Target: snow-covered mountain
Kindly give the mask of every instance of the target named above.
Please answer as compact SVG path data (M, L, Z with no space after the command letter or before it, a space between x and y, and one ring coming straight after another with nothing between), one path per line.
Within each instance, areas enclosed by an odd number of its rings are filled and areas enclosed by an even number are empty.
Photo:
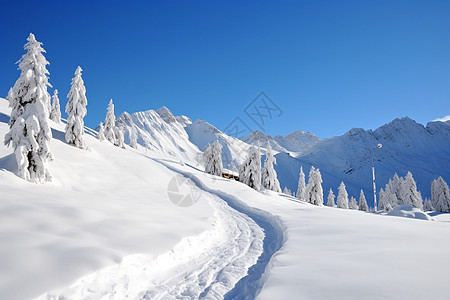
M402 177L409 171L413 173L419 189L424 197L430 197L430 191L431 181L439 176L448 181L450 177L450 124L441 122L431 122L424 126L409 118L401 118L384 125L374 131L357 128L353 128L341 136L321 140L306 153L295 158L284 153L277 154L278 165L277 170L282 184L293 190L297 188L298 170L301 164L306 173L312 165L320 168L323 176L324 184L324 191L328 192L330 186L335 192L341 180L345 182L351 195L357 196L361 187L365 192L369 202L373 202L372 190L371 155L373 155L376 170L377 190L385 185L396 171ZM377 148L377 144L382 144L382 148Z
M260 131L255 131L241 140L227 135L206 121L200 120L193 122L186 116L174 116L165 106L156 111L152 110L130 114L125 112L117 118L117 124L125 129L125 137L127 142L131 130L135 130L138 137L138 143L153 150L158 150L164 153L195 164L202 164L201 153L209 143L218 140L223 146L223 162L225 168L236 171L244 160L250 145L260 145L263 156L268 141L276 152L277 164L275 168L282 188L287 187L292 191L296 191L300 166L302 166L307 177L311 165L320 168L323 178L323 186L326 194L331 187L336 194L340 181L346 182L350 195L358 196L361 188L365 191L369 204L373 203L371 161L372 153L375 163L377 182L377 192L396 172L403 177L407 171L411 171L424 197L430 197L430 182L441 175L446 181L450 181L450 122L431 122L424 126L409 118L396 119L373 131L359 128L354 128L340 136L321 140L311 133L298 130L284 137L280 135L273 137ZM380 143L384 146L380 150L375 146Z
M249 144L256 145L260 145L264 147L269 142L273 150L278 151L285 152L289 152L292 156L296 156L300 155L308 150L319 142L319 138L310 132L306 132L301 130L297 130L284 137L280 135L277 135L273 137L265 134L258 130L256 130L249 135L242 138L243 141Z
M129 144L130 135L133 130L136 134L138 144L151 150L159 151L183 161L188 161L197 165L201 162L201 151L193 144L189 141L189 137L184 127L192 123L188 117L182 116L176 117L165 107L160 107L157 111L151 110L140 112L136 112L132 114L125 112L118 116L116 120L116 125L123 129L125 133L125 142Z

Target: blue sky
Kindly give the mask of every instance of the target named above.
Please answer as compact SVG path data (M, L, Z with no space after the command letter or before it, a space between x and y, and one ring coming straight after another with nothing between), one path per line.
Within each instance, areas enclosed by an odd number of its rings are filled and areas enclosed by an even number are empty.
M1 1L0 8L3 13L0 19L2 45L0 49L0 96L4 98L20 74L15 63L24 53L23 46L29 33L34 33L47 51L51 84L60 91L60 100L64 106L71 79L77 66L82 66L88 101L88 114L84 122L93 128L104 118L110 97L116 104L116 115L124 111L133 112L167 106L176 114L184 114L194 119L205 119L222 130L238 116L250 130L261 128L243 111L262 90L282 110L281 116L277 113L263 125L265 133L285 135L297 129L313 132L321 138L340 135L354 126L372 130L397 117L408 116L422 123L450 114L450 1L344 1Z

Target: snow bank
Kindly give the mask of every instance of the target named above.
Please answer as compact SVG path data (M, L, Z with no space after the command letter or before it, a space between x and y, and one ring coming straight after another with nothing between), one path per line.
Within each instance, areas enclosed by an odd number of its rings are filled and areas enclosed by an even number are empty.
M401 217L410 218L422 220L426 220L435 221L435 219L430 216L426 213L417 208L414 207L410 205L399 205L392 210L386 215Z

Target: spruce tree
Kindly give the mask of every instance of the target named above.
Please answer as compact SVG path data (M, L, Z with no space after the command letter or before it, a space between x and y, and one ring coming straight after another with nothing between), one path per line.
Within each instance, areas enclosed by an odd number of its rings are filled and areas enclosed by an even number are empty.
M306 187L306 200L307 202L318 206L322 206L323 204L323 198L322 179L321 174L319 169L315 169L312 165L311 167L308 179L308 183Z
M205 172L209 174L218 176L222 176L223 171L222 156L222 148L223 146L218 142L220 141L216 140L208 145L205 149L203 155L204 160L205 164Z
M21 74L14 86L7 95L9 105L12 109L9 124L10 130L5 136L4 144L13 147L18 169L18 175L22 178L29 181L41 183L51 180L51 176L46 163L54 158L49 148L49 143L52 137L50 128L48 124L49 114L50 96L46 88L51 87L48 81L48 72L46 67L49 63L42 53L45 53L41 43L36 40L34 35L30 33L24 48L27 51L18 62Z
M449 187L442 177L438 177L440 178L433 180L431 188L432 205L436 211L443 212L450 212L450 196Z
M270 144L268 142L266 156L264 163L264 166L262 171L262 175L263 187L269 190L271 190L277 192L281 192L281 190L279 182L277 178L277 174L274 168L274 164L276 164L276 159L273 154Z
M424 204L424 211L434 211L434 208L432 203L430 199L425 199Z
M104 124L104 134L106 139L110 142L115 145L117 144L116 129L115 121L114 108L113 100L111 99L108 106L107 111L107 112Z
M259 149L251 145L248 152L248 156L245 162L241 166L239 172L239 180L252 188L256 190L261 190L261 157Z
M364 193L362 189L361 189L360 193L359 202L359 210L362 211L368 212L369 210L369 209Z
M58 95L58 91L56 88L52 97L52 103L50 115L50 119L56 123L61 123L61 116L60 105Z
M337 205L338 208L347 209L349 209L349 203L348 194L346 190L346 187L343 180L338 188Z
M335 196L332 189L330 187L329 193L327 199L327 206L330 207L336 207L335 200Z
M420 209L423 210L423 202L421 194L417 189L417 186L415 181L411 172L408 171L406 177L402 180L401 184L400 199L400 203L403 204L408 204Z
M65 110L68 116L66 127L66 132L65 136L67 143L71 144L81 149L86 149L86 143L84 137L84 123L83 119L86 115L87 111L86 107L87 105L86 91L82 77L82 70L80 66L78 66L75 72L74 78L72 79L71 88L67 96L68 100Z
M97 137L100 141L104 141L106 139L105 136L103 122L100 122L99 126L99 130L97 136Z
M298 187L296 197L302 201L306 201L306 188L305 175L301 165L299 176Z

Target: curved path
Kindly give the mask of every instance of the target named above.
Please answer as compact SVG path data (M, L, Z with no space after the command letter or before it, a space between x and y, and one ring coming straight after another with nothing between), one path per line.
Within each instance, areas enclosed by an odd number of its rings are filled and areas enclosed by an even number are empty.
M211 189L196 175L181 169L166 161L153 159L189 179L202 191L202 198L207 199L214 208L215 218L212 228L197 236L185 238L170 251L156 257L140 254L125 257L120 264L105 268L81 278L71 286L42 295L38 299L206 299L254 299L262 288L265 272L272 256L282 245L284 240L283 227L279 219L264 211L250 207L233 196L218 190Z

